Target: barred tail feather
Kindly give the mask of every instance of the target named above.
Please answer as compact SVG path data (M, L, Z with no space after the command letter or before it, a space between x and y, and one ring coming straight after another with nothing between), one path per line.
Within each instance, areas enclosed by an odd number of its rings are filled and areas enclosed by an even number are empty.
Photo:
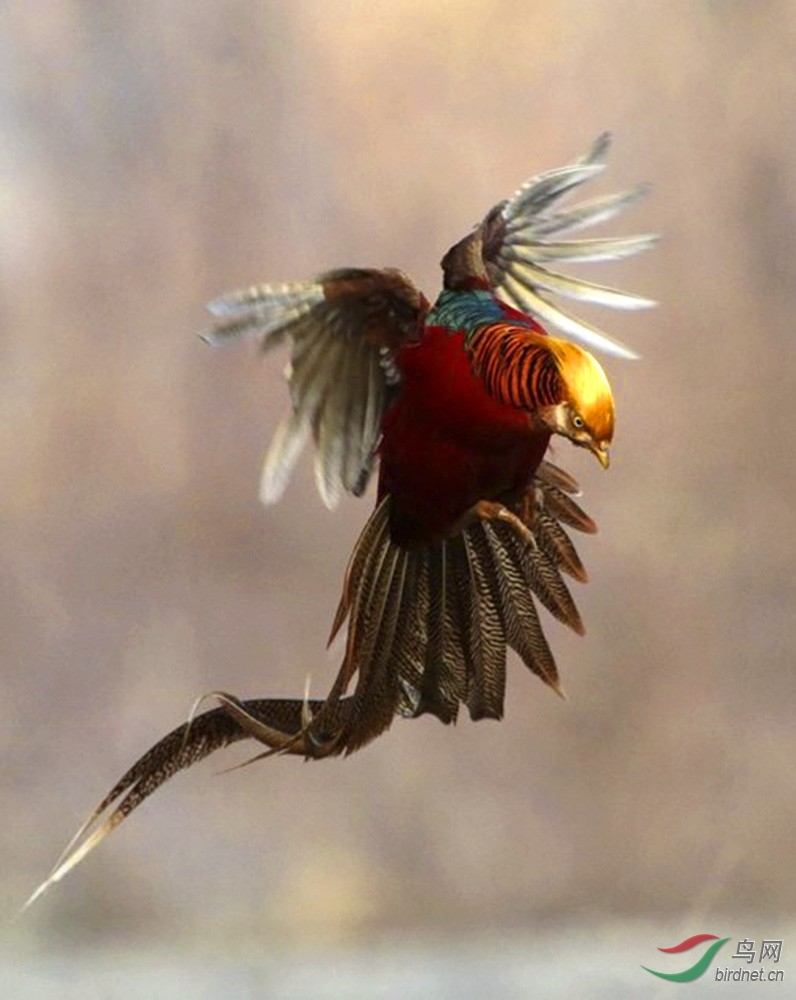
M247 738L267 748L252 760L280 753L315 758L351 753L383 733L397 714L413 717L429 712L445 723L454 722L463 703L473 719L503 717L507 647L516 651L530 670L560 694L557 669L535 607L534 596L570 627L582 632L581 620L560 573L584 580L586 574L562 524L592 532L594 524L571 499L578 485L565 473L545 461L527 493L504 518L473 517L456 536L420 549L403 549L393 541L390 529L390 496L383 498L369 519L351 556L333 633L349 620L345 657L326 699L256 699L243 701L222 692L212 694L220 706L197 716L162 738L125 773L83 824L47 879L29 899L27 906L74 868L126 818L170 778L217 751Z
M561 693L556 665L552 653L546 640L532 599L526 563L523 559L514 538L505 534L512 529L500 524L484 524L482 528L489 546L495 577L499 582L502 614L508 643L520 656L527 667L557 692Z
M187 769L213 753L252 736L251 727L243 724L223 703L221 707L203 713L173 730L154 745L123 775L88 817L67 846L48 877L27 900L20 913L69 873L116 828L162 785L179 772ZM308 702L301 699L254 699L237 703L246 715L287 745L302 733L303 719L308 710L316 715L325 727L340 728L348 708L345 700L335 705L319 700ZM292 750L286 746L286 752L307 752L305 746Z
M476 522L463 532L472 575L474 602L479 624L482 654L480 668L469 678L467 706L473 720L488 718L499 720L504 715L505 669L507 637L498 577L494 573L481 522Z
M345 661L338 677L344 681L334 694L341 695L356 677L352 698L351 729L342 737L348 753L370 741L390 725L390 712L413 717L429 712L445 723L455 722L460 704L466 704L473 719L503 717L507 647L516 650L530 670L560 694L561 690L555 661L543 633L534 597L555 617L580 634L584 626L561 573L585 582L586 571L562 523L590 532L595 525L570 498L578 485L565 473L546 462L524 502L516 505L515 522L522 520L526 531L522 534L509 521L473 519L459 535L420 549L403 550L394 542L388 527L390 498L384 498L366 526L352 556L333 631L350 617Z
M457 552L452 540L432 547L425 554L429 570L429 583L431 594L428 625L428 642L424 664L420 703L416 715L429 712L447 724L457 719L459 705L466 693L466 656L463 648L466 640L460 629L456 573Z

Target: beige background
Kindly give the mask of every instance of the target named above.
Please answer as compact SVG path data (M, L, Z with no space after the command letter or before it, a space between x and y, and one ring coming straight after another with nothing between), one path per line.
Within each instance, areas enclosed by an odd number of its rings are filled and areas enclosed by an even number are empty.
M321 507L306 460L281 505L265 510L255 499L261 454L285 402L279 357L261 365L245 345L214 353L193 336L204 325L203 303L220 291L261 280L291 280L338 265L399 265L435 295L440 254L492 205L533 172L565 162L608 127L617 139L604 192L649 179L655 194L624 223L624 232L660 230L666 241L648 256L590 273L660 299L656 313L598 318L643 354L642 362L608 362L620 413L611 472L562 445L558 457L580 477L602 533L580 545L592 582L577 594L589 631L584 640L549 625L570 702L561 703L512 660L505 722L443 728L434 720L403 721L354 759L310 764L280 759L216 780L212 763L175 780L9 933L26 953L86 943L134 950L169 942L224 955L235 949L360 943L404 933L428 936L649 920L656 947L702 930L777 935L794 912L794 432L796 6L781 2L504 2L62 2L2 5L0 192L0 445L2 588L0 908L10 914L46 872L84 814L143 749L184 718L195 695L219 687L247 696L301 694L308 671L320 694L337 664L323 649L348 551L370 505L348 500L335 515Z

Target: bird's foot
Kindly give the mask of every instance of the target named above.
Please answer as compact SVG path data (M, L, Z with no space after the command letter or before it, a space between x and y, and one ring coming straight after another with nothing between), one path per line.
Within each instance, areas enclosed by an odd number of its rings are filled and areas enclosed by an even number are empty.
M333 754L343 738L344 732L341 728L332 735L313 732L313 725L319 717L314 713L307 690L301 705L301 727L293 733L285 732L270 725L238 698L225 692L216 691L203 696L200 702L208 698L216 700L220 709L232 718L248 736L267 746L267 750L227 769L223 772L235 770L271 756L286 754L302 755L307 759L319 759ZM320 704L321 712L324 706Z
M521 516L511 510L500 502L484 500L477 502L469 511L470 516L485 521L501 521L509 525L526 544L534 549L538 546L530 526L533 524L534 508L532 499L529 504L529 512L526 512L525 504L529 491L524 496L520 506Z

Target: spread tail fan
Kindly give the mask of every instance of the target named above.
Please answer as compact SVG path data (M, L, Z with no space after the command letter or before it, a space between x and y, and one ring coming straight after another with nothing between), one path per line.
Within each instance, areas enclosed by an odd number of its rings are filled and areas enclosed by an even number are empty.
M589 532L596 526L571 498L579 491L571 476L543 461L526 496L511 509L496 504L472 518L459 535L420 549L404 550L392 541L389 528L390 498L381 501L364 528L350 561L332 634L349 621L345 657L327 699L240 699L220 691L212 694L220 706L196 716L163 737L123 775L85 821L44 883L33 893L23 910L63 878L166 781L212 754L242 740L251 738L267 748L253 759L288 753L312 759L351 753L386 731L396 714L412 718L429 712L445 723L455 722L461 703L466 705L472 718L503 718L507 647L516 651L528 669L561 694L556 664L546 640L533 597L577 633L584 629L561 573L585 580L584 570L563 525Z

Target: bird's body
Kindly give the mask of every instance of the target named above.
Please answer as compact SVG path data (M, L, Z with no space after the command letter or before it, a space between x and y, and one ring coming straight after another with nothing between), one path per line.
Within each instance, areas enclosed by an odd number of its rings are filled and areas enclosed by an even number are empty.
M427 316L419 342L403 347L397 358L401 390L384 416L380 449L379 496L392 495L391 532L396 543L410 547L435 542L455 534L468 510L481 499L495 500L526 489L547 448L551 432L535 424L532 413L492 394L467 343L481 330L486 334L508 314L492 296L475 300L476 308L456 327L449 325L457 317L445 315L444 303ZM456 299L472 300L474 292L452 293ZM520 335L536 326L526 319L527 326L514 327Z
M204 338L213 343L253 333L266 349L287 342L291 350L287 376L292 403L269 448L260 493L267 504L280 498L306 440L313 437L318 488L329 507L345 492L361 495L378 463L377 502L351 557L332 634L348 622L345 656L327 698L244 700L216 691L219 704L163 738L128 771L87 821L40 892L59 879L170 776L231 742L251 737L267 747L263 754L292 753L315 758L352 752L386 729L396 714L413 717L429 712L449 724L464 704L473 719L503 715L507 648L513 648L531 671L560 693L557 669L542 630L534 599L578 633L584 630L563 576L585 581L586 574L565 529L593 532L596 526L572 499L578 484L544 458L554 433L592 451L605 467L614 429L614 400L604 370L583 345L626 357L632 352L552 304L555 294L627 309L648 306L648 300L549 270L548 262L616 259L649 247L652 236L563 241L557 237L608 219L641 197L643 187L558 210L563 195L602 170L609 139L601 137L586 158L528 181L508 202L502 202L443 257L444 289L433 307L401 271L347 268L296 284L254 286L210 303L218 323ZM113 812L90 835L85 832L118 799Z

